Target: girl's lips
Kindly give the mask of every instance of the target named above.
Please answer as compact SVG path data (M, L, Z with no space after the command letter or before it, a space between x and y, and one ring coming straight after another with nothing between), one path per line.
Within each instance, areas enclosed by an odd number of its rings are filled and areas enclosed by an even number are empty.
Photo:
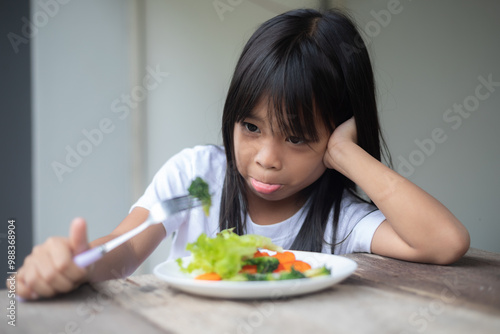
M269 184L258 181L252 178L251 177L251 181L252 185L257 192L265 194L269 194L274 192L281 188L281 185L277 184Z

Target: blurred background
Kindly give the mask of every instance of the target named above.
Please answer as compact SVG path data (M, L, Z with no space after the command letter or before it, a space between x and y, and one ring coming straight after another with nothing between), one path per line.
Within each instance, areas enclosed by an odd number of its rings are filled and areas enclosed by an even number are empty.
M496 214L500 192L500 179L496 174L500 169L500 112L500 43L498 39L500 2L489 0L470 1L352 0L325 1L273 0L38 0L26 1L4 0L1 5L0 92L3 102L1 128L2 228L0 232L1 255L7 253L8 219L15 219L18 267L34 245L53 235L67 235L70 221L77 215L87 218L89 238L94 239L110 232L127 214L131 206L143 192L160 166L181 149L199 144L222 144L220 126L223 104L234 66L244 44L260 23L289 9L307 7L317 8L342 7L355 18L369 47L376 75L381 121L396 170L443 202L469 228L473 247L500 253L500 222ZM169 243L167 239L137 272L149 272L167 257ZM7 264L6 255L0 264L3 269Z

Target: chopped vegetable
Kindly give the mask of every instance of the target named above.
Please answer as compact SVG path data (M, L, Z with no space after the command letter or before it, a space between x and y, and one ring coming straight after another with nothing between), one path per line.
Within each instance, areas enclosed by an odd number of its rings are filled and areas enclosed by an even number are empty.
M268 281L283 280L296 279L307 278L304 274L292 268L291 271L286 271L278 274L276 273L257 273L253 274L244 272L238 280L257 281Z
M296 260L295 256L292 252L286 251L281 253L276 253L276 254L272 256L278 259L280 263L283 263L292 262Z
M304 272L304 275L309 278L321 276L326 276L331 274L331 271L324 266L322 267L310 269Z
M261 257L266 256L264 257L269 257L270 255L266 252L260 252L258 249L254 254L253 258L254 256L254 258Z
M311 269L311 266L307 263L302 261L296 260L292 262L283 263L284 270L289 271L293 268L298 271L301 272L307 271L307 270Z
M276 276L270 273L258 273L254 274L246 274L245 277L247 281L269 281L276 280Z
M278 265L280 264L278 259L274 257L266 256L268 257L262 256L258 257L256 257L248 259L244 262L244 264L249 265L255 265L256 267L256 272L261 273L268 273L272 272L277 269Z
M306 278L306 276L301 272L297 270L296 270L292 267L290 271L286 271L280 274L279 279L282 280L293 279Z
M282 251L281 247L277 246L272 243L270 238L251 234L239 236L230 229L218 233L216 237L210 238L205 234L201 234L198 238L196 242L187 244L186 249L192 253L193 259L185 269L182 265L182 259L177 259L182 271L190 273L196 271L200 271L201 273L214 272L220 275L223 279L227 279L237 274L242 268L246 259L252 258L257 249L262 248L277 251Z
M209 188L207 183L200 177L196 177L192 182L188 190L189 194L194 197L200 200L204 211L206 216L208 216L211 205L211 196L209 192Z
M284 251L280 247L273 244L269 238L252 234L240 236L232 232L231 228L217 234L215 238L210 238L205 234L201 234L196 242L188 244L186 249L192 252L192 261L185 267L183 267L182 259L176 259L183 272L198 274L195 279L210 280L255 281L270 281L307 278L330 275L330 270L325 267L312 269L308 263L296 259L294 252ZM277 252L271 255L258 249L265 249Z
M280 263L277 268L272 272L277 273L278 273L282 271L285 271L285 268L283 264L281 263Z
M216 273L211 272L209 273L205 273L197 276L195 279L200 280L212 280L217 281L222 279L221 276Z
M240 271L240 273L252 274L256 274L257 272L257 265L244 265Z

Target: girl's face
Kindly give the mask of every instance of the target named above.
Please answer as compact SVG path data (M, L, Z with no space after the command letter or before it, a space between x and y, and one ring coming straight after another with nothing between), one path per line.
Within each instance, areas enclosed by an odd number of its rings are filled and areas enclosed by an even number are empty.
M247 197L249 200L256 197L270 201L284 201L290 203L300 200L300 191L310 185L320 177L326 169L323 160L329 138L329 133L321 123L317 122L316 126L318 130L319 138L318 142L311 142L306 139L290 136L281 133L276 122L270 123L268 116L268 106L267 99L261 99L250 116L245 119L240 123L236 123L234 129L234 149L237 168L244 179L246 184Z

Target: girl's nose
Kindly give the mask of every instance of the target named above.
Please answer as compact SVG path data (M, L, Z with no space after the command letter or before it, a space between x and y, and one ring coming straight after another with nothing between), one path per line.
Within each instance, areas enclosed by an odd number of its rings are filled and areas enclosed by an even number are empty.
M273 140L266 140L260 147L255 157L256 163L266 169L271 169L280 170L282 167L281 150L280 145Z

